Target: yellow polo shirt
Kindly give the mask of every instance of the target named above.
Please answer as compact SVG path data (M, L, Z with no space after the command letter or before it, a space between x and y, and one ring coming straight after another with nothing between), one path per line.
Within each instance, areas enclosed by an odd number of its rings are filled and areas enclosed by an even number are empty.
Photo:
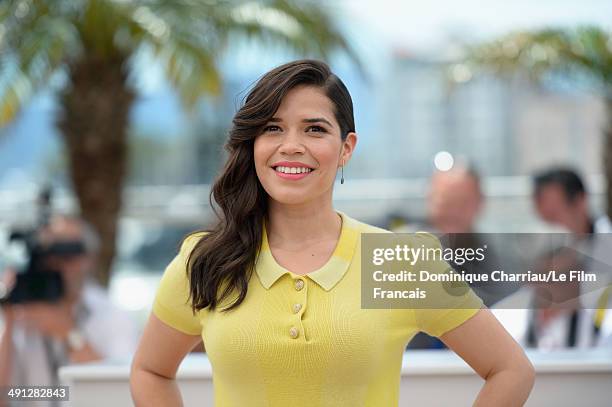
M302 276L292 273L278 264L270 252L265 227L262 245L244 302L234 310L227 312L202 310L194 316L188 303L187 256L200 235L193 235L185 241L179 253L166 269L157 292L153 307L154 314L165 323L184 333L202 336L212 368L216 407L273 406L313 407L342 406L397 406L402 358L407 344L419 330L437 337L458 326L475 314L483 303L470 289L464 296L449 297L447 309L361 309L361 233L390 232L358 221L339 211L342 218L341 234L333 255L320 269ZM438 239L428 233L414 233L414 246L439 246Z

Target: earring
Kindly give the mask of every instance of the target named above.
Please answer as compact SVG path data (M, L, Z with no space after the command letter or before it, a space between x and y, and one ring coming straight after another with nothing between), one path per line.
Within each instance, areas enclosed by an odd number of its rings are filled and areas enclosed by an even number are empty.
M344 182L343 169L344 165L344 161L342 161L341 172L341 184L345 183Z

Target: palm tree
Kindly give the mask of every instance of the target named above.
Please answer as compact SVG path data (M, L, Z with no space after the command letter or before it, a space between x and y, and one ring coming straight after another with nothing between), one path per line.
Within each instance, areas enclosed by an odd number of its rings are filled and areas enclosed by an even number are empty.
M36 91L48 85L50 78L58 72L65 72L69 81L60 93L62 109L58 122L67 152L72 185L84 218L96 228L101 237L100 266L95 275L102 284L107 285L115 248L117 221L122 202L121 196L126 170L128 113L136 95L128 84L128 76L134 69L130 63L139 52L151 52L163 67L167 78L177 91L186 107L193 107L202 95L217 95L221 88L221 75L216 65L220 53L234 37L251 38L280 44L296 52L326 58L333 50L342 50L357 62L355 54L333 22L329 11L312 1L272 0L257 1L227 0L5 0L0 3L0 125L5 125L13 119L24 104Z
M542 80L547 74L564 75L573 79L576 85L586 87L601 95L604 100L607 114L604 132L604 151L603 158L606 177L607 203L606 212L612 219L612 33L597 27L584 26L573 29L547 29L531 32L518 32L507 35L493 41L469 48L467 62L475 68L491 68L500 73L507 73L520 71L527 72L535 81Z

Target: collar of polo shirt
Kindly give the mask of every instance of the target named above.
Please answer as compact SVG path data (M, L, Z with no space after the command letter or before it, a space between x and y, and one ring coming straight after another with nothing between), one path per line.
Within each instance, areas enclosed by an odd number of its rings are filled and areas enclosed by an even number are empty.
M320 268L304 275L298 275L288 270L277 263L272 254L269 245L264 221L261 251L257 258L255 270L263 286L268 290L283 274L289 274L293 278L303 277L310 279L327 291L331 290L342 278L346 273L353 258L359 233L357 229L353 227L353 219L348 216L342 211L335 211L342 217L342 226L340 236L334 252L328 261Z

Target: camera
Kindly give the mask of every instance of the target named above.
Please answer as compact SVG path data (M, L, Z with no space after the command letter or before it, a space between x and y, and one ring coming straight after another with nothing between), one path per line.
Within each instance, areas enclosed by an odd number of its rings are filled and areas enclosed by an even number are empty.
M25 244L28 254L28 261L25 269L17 273L14 286L6 296L0 299L0 303L19 304L34 302L56 302L64 296L64 283L60 272L47 267L47 261L50 257L65 258L85 253L85 247L81 241L66 241L54 243L48 246L44 246L36 239L37 231L24 232L12 232L10 240L18 240Z
M63 278L60 272L50 267L48 259L53 258L68 258L86 253L83 241L61 241L44 244L39 240L39 230L47 225L50 215L50 203L51 193L50 189L44 189L41 193L39 199L42 214L38 228L31 230L15 230L10 233L9 241L18 242L25 247L27 258L26 266L16 273L14 286L4 296L0 297L0 304L21 304L35 302L46 302L51 303L59 301L65 293Z

